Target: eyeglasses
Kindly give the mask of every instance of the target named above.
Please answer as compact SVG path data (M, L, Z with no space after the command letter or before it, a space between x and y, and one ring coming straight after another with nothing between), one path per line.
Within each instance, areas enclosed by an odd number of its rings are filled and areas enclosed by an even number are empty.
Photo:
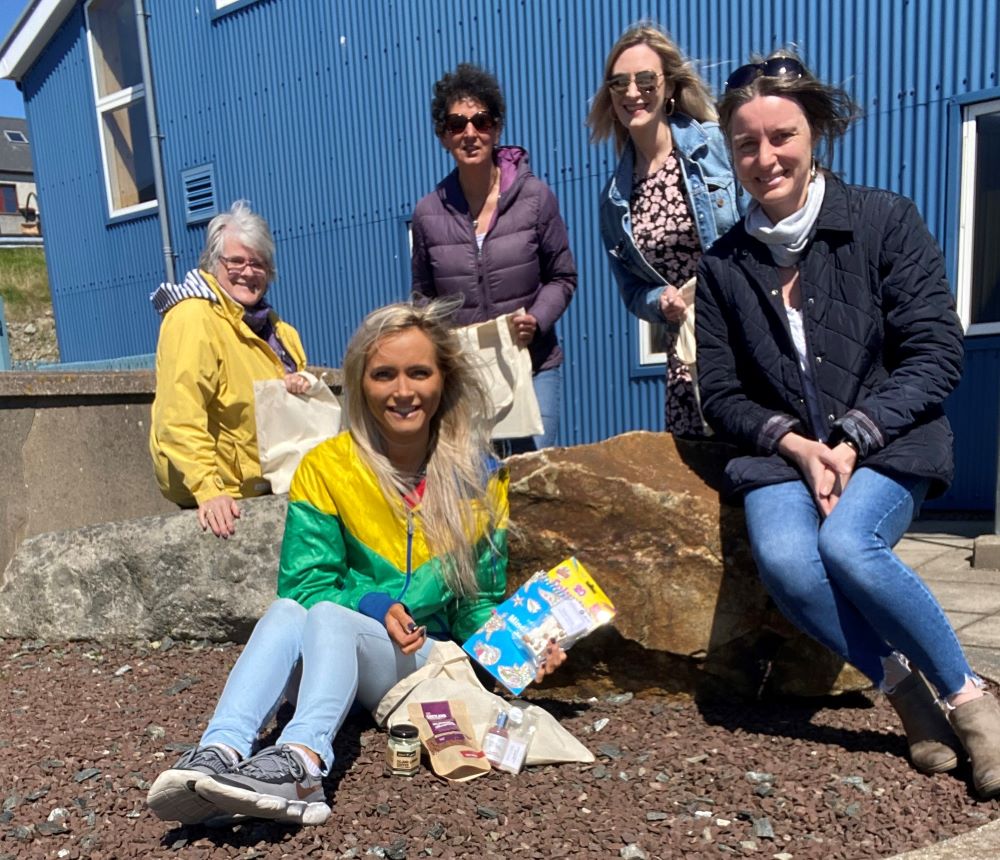
M803 76L807 71L804 65L796 59L787 57L774 57L759 63L750 63L737 68L728 78L725 85L725 92L747 86L759 77L784 77L797 79Z
M236 256L228 257L220 255L219 259L224 263L229 271L241 272L247 267L257 273L264 273L268 270L266 264L262 261L255 259L248 259L241 256Z
M651 70L635 72L634 76L627 74L612 75L605 82L609 90L614 94L620 96L625 94L633 80L640 93L648 93L656 89L659 78L663 76L662 72L655 72Z
M453 135L463 132L471 121L477 132L487 132L493 130L497 124L494 116L486 111L480 111L470 116L455 113L447 114L441 124L443 131Z

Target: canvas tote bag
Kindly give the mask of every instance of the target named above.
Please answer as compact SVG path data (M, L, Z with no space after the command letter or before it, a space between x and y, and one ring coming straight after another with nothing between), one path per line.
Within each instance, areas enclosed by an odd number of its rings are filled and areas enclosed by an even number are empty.
M685 317L680 326L675 346L675 352L678 358L686 367L691 377L697 409L701 420L703 432L707 436L712 436L713 432L705 420L702 412L701 405L696 358L695 316L696 312L695 302L696 278L693 277L682 285L680 292L687 306L687 311Z
M504 700L486 690L476 676L468 657L455 642L444 641L434 645L424 666L400 681L386 693L372 713L379 727L387 728L399 722L409 722L407 704L448 700L461 700L467 707L476 741L481 739L490 725L498 707L505 704ZM595 756L550 714L536 705L529 705L526 710L534 714L537 720L537 730L526 759L526 765L572 762L594 762Z
M311 382L306 394L298 395L288 392L282 378L254 381L255 410L259 455L262 475L269 480L273 493L287 493L293 474L303 456L316 445L341 431L341 405L325 381L307 372L299 372Z
M509 314L478 324L462 327L457 331L465 349L476 357L476 364L493 405L494 413L493 439L508 439L539 435L544 431L540 412L532 381L531 357L527 348L514 343L511 333Z

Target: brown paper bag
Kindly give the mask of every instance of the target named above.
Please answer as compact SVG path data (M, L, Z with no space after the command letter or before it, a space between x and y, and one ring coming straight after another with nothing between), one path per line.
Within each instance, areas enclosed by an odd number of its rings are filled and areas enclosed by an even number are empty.
M472 732L470 720L463 701L446 701L410 703L408 709L410 721L417 727L421 741L429 756L432 769L434 773L450 781L468 781L489 772L491 766Z

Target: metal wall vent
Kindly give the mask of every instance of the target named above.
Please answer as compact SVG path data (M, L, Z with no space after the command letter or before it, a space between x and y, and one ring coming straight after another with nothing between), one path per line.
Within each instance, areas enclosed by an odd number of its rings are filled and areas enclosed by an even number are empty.
M185 211L185 218L188 225L197 224L210 220L218 211L213 164L207 164L183 170L181 175L184 193Z

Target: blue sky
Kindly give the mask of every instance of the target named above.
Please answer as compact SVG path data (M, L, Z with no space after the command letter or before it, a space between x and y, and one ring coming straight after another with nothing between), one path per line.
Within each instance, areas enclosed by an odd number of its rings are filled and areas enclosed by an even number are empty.
M12 81L4 80L0 82L0 116L24 117L24 106L20 92ZM23 10L29 5L29 0L0 0L0 43L4 40Z

